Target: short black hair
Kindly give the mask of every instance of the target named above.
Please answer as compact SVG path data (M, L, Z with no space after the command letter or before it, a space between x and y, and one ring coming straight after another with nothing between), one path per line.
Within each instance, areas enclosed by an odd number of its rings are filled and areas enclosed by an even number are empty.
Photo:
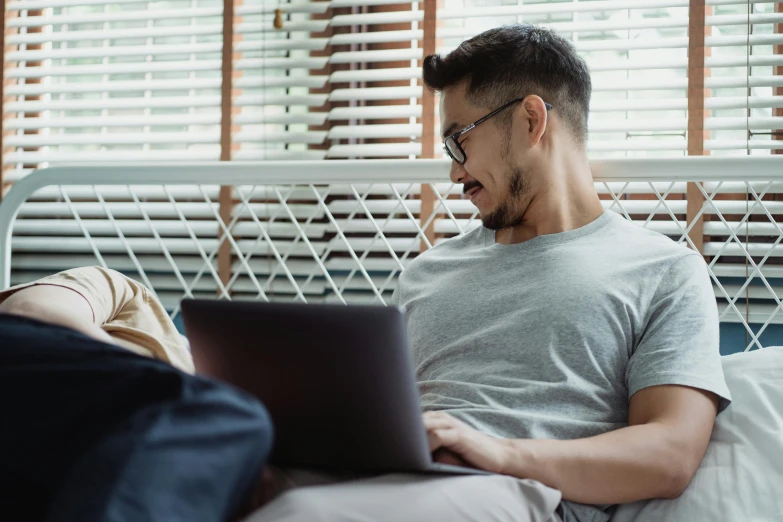
M471 104L492 110L515 98L535 94L551 104L580 143L586 143L591 84L590 74L586 64L568 41L550 30L529 24L514 24L488 30L468 40L444 57L436 54L427 56L423 63L423 78L425 86L435 91L440 91L467 81L466 97ZM498 114L498 125L510 125L512 112Z

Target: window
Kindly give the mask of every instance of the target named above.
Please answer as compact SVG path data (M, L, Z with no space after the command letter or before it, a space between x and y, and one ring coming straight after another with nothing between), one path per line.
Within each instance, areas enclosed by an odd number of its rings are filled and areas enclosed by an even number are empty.
M18 0L6 2L8 34L5 56L3 179L10 183L37 167L75 162L136 161L194 161L219 159L221 146L231 148L230 158L240 160L350 158L398 158L440 156L439 139L431 151L422 151L423 124L421 74L425 3L400 0L355 0L311 1L247 0L234 8L231 102L221 109L223 5L219 0L111 1L83 0ZM528 22L547 26L572 40L593 74L589 150L592 157L655 157L688 155L688 74L704 77L703 152L709 154L765 154L776 151L783 103L779 99L783 13L775 12L779 2L711 0L706 7L703 28L707 50L703 63L698 52L689 60L689 1L572 0L440 0L437 4L437 52L446 53L466 38L503 23ZM221 145L220 123L223 110L232 112L230 140Z
M221 0L9 0L4 3L7 30L4 58L1 183L12 183L39 167L90 162L158 161L179 162L442 157L436 106L420 86L425 42L442 54L479 32L505 23L528 22L550 27L572 41L591 69L593 84L588 148L591 158L624 157L654 158L693 155L769 155L783 151L783 2L726 0L399 0L246 0L236 3L227 32ZM727 219L725 225L709 207L690 234L732 298L741 292L747 319L762 324L773 314L783 279L777 226L760 210L753 210L754 197L744 183L723 184L712 199ZM95 262L89 245L81 245L67 258L53 253L74 247L80 228L72 222L62 194L46 190L22 210L20 248L14 250L16 283L73 265ZM194 231L208 254L215 249L220 235L211 209L214 204L230 214L241 206L216 181L206 197L184 190L173 195L187 215L205 218ZM104 207L81 191L89 228L97 237L117 231L105 211L112 208L128 235L150 234L131 195L115 189ZM614 196L624 200L633 218L663 233L679 236L679 229L646 183L600 188L608 206ZM679 183L663 187L681 225L692 223L705 197L694 184ZM142 265L161 272L173 289L179 285L166 260L152 246L138 264L107 239L107 256L126 270L138 272ZM451 219L435 219L427 234L432 241L458 233L475 210L442 192ZM153 218L176 244L187 235L166 206L168 195L152 191L147 196ZM424 224L435 197L426 187L413 189L405 198L420 199L412 214ZM358 212L337 215L358 240L375 230ZM762 266L772 291L758 281L741 287L750 272L745 251ZM772 215L783 213L778 204L783 188L776 183L763 196ZM404 215L388 224L400 238L416 237ZM199 250L190 243L179 252L200 267L203 263ZM298 202L302 217L318 206L311 193ZM366 200L372 208L382 208L390 194L381 191ZM332 231L320 217L313 223L327 238ZM224 60L223 37L231 38L233 53ZM253 227L240 219L238 230L253 238ZM278 237L292 239L292 227L282 224ZM330 195L333 201L354 197L346 191ZM708 184L703 188L709 198L719 187ZM715 285L721 307L728 302ZM736 230L740 241L732 241L729 229ZM200 284L212 296L216 286ZM312 266L302 266L303 274L312 274ZM226 267L230 256L214 263Z

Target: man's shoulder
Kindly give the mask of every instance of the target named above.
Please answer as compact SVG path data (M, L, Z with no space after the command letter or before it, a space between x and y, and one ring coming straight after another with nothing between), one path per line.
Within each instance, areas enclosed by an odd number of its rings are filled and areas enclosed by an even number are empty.
M686 255L698 253L688 247L687 239L679 240L672 239L677 235L670 236L653 229L653 225L644 226L636 222L632 222L620 215L614 215L613 220L613 236L611 240L622 246L623 250L639 255L643 255L653 259L657 259L666 264Z

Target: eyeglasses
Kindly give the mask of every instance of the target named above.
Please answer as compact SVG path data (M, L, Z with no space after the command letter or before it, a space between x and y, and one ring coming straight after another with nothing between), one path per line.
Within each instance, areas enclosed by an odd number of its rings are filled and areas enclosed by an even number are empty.
M466 161L466 154L457 139L480 124L489 119L508 107L515 103L522 101L525 97L515 99L494 110L485 116L457 132L447 137L444 141L444 151L455 161L462 166ZM545 102L546 111L552 110L552 105Z

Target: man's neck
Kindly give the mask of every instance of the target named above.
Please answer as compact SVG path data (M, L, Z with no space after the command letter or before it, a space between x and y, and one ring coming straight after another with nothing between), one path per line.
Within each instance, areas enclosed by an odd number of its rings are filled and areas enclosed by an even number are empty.
M543 190L539 190L528 203L523 222L516 226L496 231L494 240L500 244L511 244L520 243L541 235L558 233L576 229L591 223L603 214L603 208L595 190L587 158L581 159L573 158L573 162L566 160L552 166L551 184Z

